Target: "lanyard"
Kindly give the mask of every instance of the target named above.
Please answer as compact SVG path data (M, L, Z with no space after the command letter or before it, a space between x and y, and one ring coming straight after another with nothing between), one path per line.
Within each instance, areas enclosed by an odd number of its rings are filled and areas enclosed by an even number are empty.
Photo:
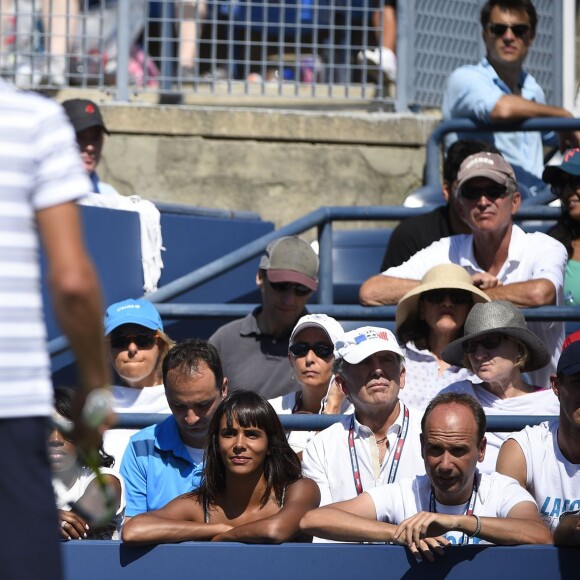
M395 479L407 434L409 421L409 410L403 403L404 416L402 425L398 435L393 459L387 483L392 483ZM356 491L358 496L363 492L362 481L361 481L359 465L354 442L354 413L351 418L348 440L351 464Z
M472 515L474 508L476 499L477 491L477 474L474 474L473 488L471 496L466 510L464 515ZM434 494L433 487L431 487L430 504L430 512L437 513L436 506L435 498ZM463 532L462 537L461 545L465 545L469 544L469 537Z
M301 409L302 405L302 393L301 391L297 391L295 397L295 404L292 410L292 414L296 413Z

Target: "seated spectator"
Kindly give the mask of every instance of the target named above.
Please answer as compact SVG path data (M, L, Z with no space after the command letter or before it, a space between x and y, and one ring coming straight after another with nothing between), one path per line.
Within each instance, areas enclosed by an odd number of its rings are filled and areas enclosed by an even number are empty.
M62 432L56 427L51 430L48 440L48 456L52 467L54 487L59 516L60 537L65 540L78 539L119 539L125 511L125 496L123 479L111 468L114 463L114 458L106 454L101 446L98 451L98 458L101 474L112 495L111 520L94 525L82 516L81 510L75 510L75 504L90 504L92 497L101 495L101 491L97 489L96 475L92 469L82 463L76 445L71 438L74 390L66 387L56 387L55 392L55 402L56 424L63 427Z
M166 397L172 414L161 423L145 428L131 437L123 458L120 471L126 483L127 497L126 519L141 513L161 508L174 498L199 486L202 470L203 449L210 421L218 405L227 393L227 380L224 376L216 349L204 340L190 339L175 345L163 359L163 381Z
M381 70L387 81L396 82L397 68L396 46L397 34L396 0L383 0L382 6L373 11L372 18L377 44L377 48L371 49L368 48L361 51L357 54L357 60L362 63L366 61L377 67Z
M460 380L469 379L474 375L469 369L449 364L441 358L442 351L449 343L463 335L463 327L468 314L474 303L489 302L489 297L472 283L471 277L462 267L455 264L441 264L430 269L422 279L420 285L409 292L399 301L396 312L396 333L399 340L405 347L406 387L399 396L404 403L416 409L423 410L434 396L445 387Z
M453 71L448 79L443 99L442 111L444 120L467 118L483 122L497 122L520 121L535 117L573 117L571 113L563 108L546 104L545 93L534 77L523 69L523 63L535 38L537 25L537 14L534 6L530 0L488 0L481 9L482 34L487 56L477 65L464 65ZM553 135L530 132L496 132L487 134L487 140L492 141L515 170L518 181L532 196L546 189L541 180L544 167L543 139L549 144L556 144ZM564 131L559 134L561 151L579 145L579 132ZM448 145L462 135L449 134L447 140Z
M403 352L392 333L386 329L374 327L362 327L346 333L336 342L335 380L354 408L354 414L343 419L314 436L305 449L302 462L305 475L317 482L321 492L321 506L352 498L366 490L407 477L411 477L424 472L419 445L419 420L414 411L399 401L399 392L405 385L405 360Z
M443 555L445 546L452 544L486 543L512 545L517 544L551 544L551 536L539 518L537 508L532 496L511 478L495 473L489 475L480 473L476 465L483 459L486 449L486 418L481 406L468 395L448 394L436 396L427 407L421 423L421 446L427 474L371 489L355 498L311 511L303 517L300 526L303 531L337 541L355 541L390 542L407 546L416 559L426 558L432 562L435 554Z
M497 461L497 471L514 478L533 495L538 505L540 516L552 532L558 529L561 516L568 511L580 508L580 370L580 342L575 342L563 351L558 363L557 372L552 378L552 388L560 402L559 418L511 434L502 446ZM560 539L557 543L563 544L567 541ZM558 535L566 536L560 529Z
M305 413L318 414L321 410L322 401L328 391L333 374L334 352L334 345L344 332L341 326L335 319L323 314L310 314L300 318L290 337L288 358L293 374L301 389L269 401L278 415L283 414ZM303 450L315 433L311 431L290 431L288 435L288 440L292 448L301 458Z
M464 159L472 154L484 151L498 153L497 149L492 144L481 141L460 140L452 144L447 151L443 164L442 194L446 204L439 207L425 214L410 217L400 222L391 234L381 267L381 272L405 262L420 250L443 238L453 235L471 233L470 229L463 219L459 208L460 200L457 190L457 176L459 168Z
M177 23L179 30L179 77L182 82L187 82L192 83L195 79L195 61L197 56L198 42L198 31L200 30L207 13L207 4L206 0L184 0L175 4Z
M258 394L245 391L237 391L227 396L219 405L210 424L205 451L204 475L199 489L176 498L161 509L136 516L125 525L122 533L123 541L132 545L192 541L231 541L261 543L280 543L290 541L310 541L299 533L300 518L309 510L318 506L320 497L316 483L302 477L299 460L288 444L282 425L270 404Z
M260 261L256 282L262 294L262 305L242 319L231 322L219 328L208 340L218 349L230 391L242 389L252 391L270 399L296 391L298 386L292 375L287 359L290 335L299 318L307 313L305 306L313 291L317 289L317 282L319 259L309 244L296 236L279 238L270 243Z
M67 85L68 67L67 57L76 33L79 9L79 0L42 0L41 4L44 36L43 36L46 59L42 83L51 85L60 88Z
M564 304L569 305L580 305L580 149L574 149L567 152L561 165L546 167L543 174L544 181L552 186L552 192L560 198L562 214L557 223L547 233L562 243L568 252L568 259L564 281Z
M513 223L513 217L522 203L513 169L500 155L484 152L468 156L460 166L457 183L461 214L471 229L472 235L458 235L445 238L418 252L405 263L370 278L362 285L359 293L361 302L367 305L394 304L408 291L415 288L427 271L435 265L445 263L459 264L471 274L473 283L493 300L507 300L521 307L562 304L563 296L562 289L566 258L565 248L559 242L541 232L527 233ZM542 387L548 387L550 373L555 371L564 336L564 322L531 322L530 327L542 340L551 354L549 365L534 374L531 380Z
M161 257L162 241L160 222L160 213L153 203L136 195L126 197L118 193L116 189L109 184L100 181L97 172L97 168L100 161L105 137L109 132L105 125L98 105L92 101L85 99L73 99L62 102L62 104L76 132L77 141L85 168L93 184L93 192L82 199L79 203L86 205L138 212L139 216L141 233L141 250L144 278L144 293L149 293L157 289L157 284L160 278L163 262Z
M162 320L154 306L148 301L141 299L128 299L111 305L106 310L104 324L109 350L109 356L119 383L111 388L114 399L114 411L118 413L170 413L162 378L162 365L164 358L174 343L164 332ZM138 431L135 429L111 429L104 434L104 446L106 451L115 458L119 466L130 437Z
M465 380L451 385L441 392L466 393L477 399L488 415L557 415L559 411L558 401L551 389L538 387L527 382L521 374L543 367L548 363L550 356L545 346L528 328L522 312L506 300L474 305L466 320L464 336L450 343L442 352L442 358L449 363L471 369L481 382L477 383L473 380ZM487 434L487 453L481 469L487 473L494 472L499 449L509 434L497 432Z

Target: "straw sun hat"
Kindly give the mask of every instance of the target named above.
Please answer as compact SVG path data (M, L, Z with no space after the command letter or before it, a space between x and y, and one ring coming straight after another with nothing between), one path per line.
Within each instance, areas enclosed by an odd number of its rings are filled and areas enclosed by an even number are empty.
M528 357L521 369L522 372L533 371L545 367L550 360L550 353L542 342L527 326L524 316L520 310L510 302L504 301L495 301L487 303L474 305L467 317L464 327L464 336L448 344L444 349L441 356L447 363L459 366L464 366L464 357L463 344L469 340L491 334L499 334L515 338L525 345L528 350Z
M490 298L481 290L474 285L468 272L460 266L455 264L442 264L433 267L424 275L419 286L410 291L402 297L398 303L396 311L396 333L398 334L402 326L409 327L419 323L419 301L422 293L437 289L462 290L472 293L473 303L489 302Z

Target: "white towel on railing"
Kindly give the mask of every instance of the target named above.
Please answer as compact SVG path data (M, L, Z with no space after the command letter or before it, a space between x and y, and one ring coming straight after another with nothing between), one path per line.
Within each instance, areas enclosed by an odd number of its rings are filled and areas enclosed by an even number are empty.
M126 197L118 193L110 195L110 189L107 195L96 193L90 193L79 201L83 205L130 211L136 211L139 215L140 225L141 249L144 283L143 290L146 295L156 290L163 266L161 251L165 249L162 244L162 236L160 222L160 212L152 202L143 199L137 195ZM101 186L108 185L101 182Z

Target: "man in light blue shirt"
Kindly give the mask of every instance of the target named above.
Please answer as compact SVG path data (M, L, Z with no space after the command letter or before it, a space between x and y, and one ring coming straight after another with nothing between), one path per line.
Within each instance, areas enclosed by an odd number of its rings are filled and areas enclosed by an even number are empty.
M465 65L452 72L447 83L442 107L444 120L467 118L483 122L500 122L518 121L534 117L573 117L570 112L562 108L546 104L544 92L534 77L523 70L523 63L535 38L537 23L536 10L530 0L488 0L481 10L482 34L486 49L486 57L478 65ZM514 168L520 186L524 186L530 195L536 195L546 187L541 180L543 168L543 141L557 145L553 132L543 135L535 132L495 132L476 136L493 142L506 159ZM569 131L558 134L561 150L579 146L580 133ZM446 145L458 139L475 138L474 134L448 134Z
M176 345L168 353L163 362L163 377L166 395L172 414L162 422L144 429L132 436L123 458L120 471L125 480L127 505L126 518L160 508L176 497L198 487L202 473L203 450L209 423L218 405L227 393L227 379L223 375L221 363L216 349L205 340L189 339Z

